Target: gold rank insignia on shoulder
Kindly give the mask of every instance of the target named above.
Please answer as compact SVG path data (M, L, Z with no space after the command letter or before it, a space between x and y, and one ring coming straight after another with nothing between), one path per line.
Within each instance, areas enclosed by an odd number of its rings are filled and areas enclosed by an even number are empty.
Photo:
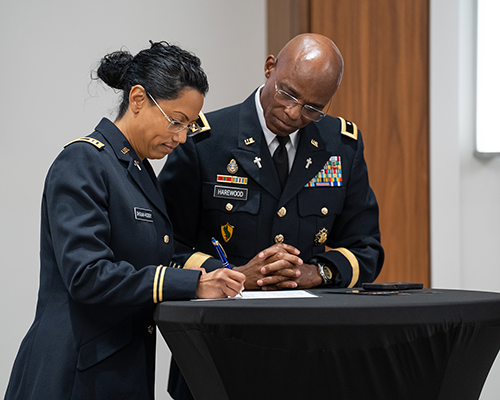
M235 174L238 170L238 166L235 159L231 159L227 167L227 171L232 174Z
M318 142L316 140L312 139L311 140L311 144L317 148L318 148Z
M93 145L100 150L102 150L105 146L105 144L104 144L98 140L90 137L82 137L77 139L76 139L66 144L64 147L65 148L70 145L77 142L84 142L89 143Z
M121 153L125 155L126 154L130 151L130 149L126 147L124 147L121 151Z
M326 242L328 235L328 231L326 228L322 228L315 236L314 240L314 244L317 246L324 244Z
M203 113L203 112L200 111L197 121L196 121L198 125L199 125L201 129L199 133L198 134L203 132L211 130L211 128L209 124L207 119Z
M247 145L247 146L256 142L255 141L253 138L254 137L251 137L244 140L245 145Z
M357 141L358 134L358 130L356 124L350 121L348 121L341 117L337 117L341 122L341 134L352 138Z

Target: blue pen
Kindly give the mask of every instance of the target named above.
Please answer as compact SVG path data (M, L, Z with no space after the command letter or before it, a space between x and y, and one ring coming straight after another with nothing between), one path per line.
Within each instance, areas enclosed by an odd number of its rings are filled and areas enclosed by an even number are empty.
M212 243L214 246L218 256L222 263L223 267L230 269L232 269L229 264L225 255L225 253L220 244L216 239L212 237ZM240 296L243 296L242 291L239 292Z
M212 237L212 243L214 246L218 256L222 263L223 267L230 269L232 269L231 268L223 250L220 244L216 239Z

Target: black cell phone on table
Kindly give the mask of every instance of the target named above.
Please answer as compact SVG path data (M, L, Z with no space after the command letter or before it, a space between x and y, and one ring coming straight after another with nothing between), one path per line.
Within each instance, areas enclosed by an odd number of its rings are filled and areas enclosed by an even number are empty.
M415 282L387 282L385 283L363 283L362 286L363 289L369 291L385 291L402 290L419 289L423 289L423 284Z

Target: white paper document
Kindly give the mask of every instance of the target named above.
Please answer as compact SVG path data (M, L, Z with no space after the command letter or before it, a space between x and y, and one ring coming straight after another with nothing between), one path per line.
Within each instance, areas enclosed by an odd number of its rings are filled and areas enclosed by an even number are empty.
M234 298L216 299L194 299L190 301L230 300L261 299L295 298L312 298L319 297L305 290L282 290L280 291L242 291L243 296L238 295Z

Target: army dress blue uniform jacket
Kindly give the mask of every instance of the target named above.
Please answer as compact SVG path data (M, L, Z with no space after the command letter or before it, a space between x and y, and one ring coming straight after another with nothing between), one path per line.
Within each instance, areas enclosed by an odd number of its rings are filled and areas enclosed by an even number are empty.
M41 230L41 264L39 297L34 321L22 343L14 365L5 399L95 400L102 399L141 400L154 398L155 339L156 333L153 317L154 304L163 300L196 297L196 286L199 272L168 268L173 251L172 228L158 183L148 161L141 162L120 130L109 120L103 119L88 138L82 138L66 147L55 160L47 175L42 203Z
M233 265L243 265L264 249L280 241L294 246L301 251L300 257L307 263L312 257L335 266L340 274L339 287L353 287L375 280L381 269L384 255L380 242L378 207L375 196L369 185L361 135L354 124L328 116L316 123L312 122L302 129L294 162L283 192L257 116L254 99L255 91L244 103L207 114L206 118L211 129L187 141L168 157L166 165L159 176L174 228L176 243L176 255L185 266L194 265L202 266L209 271L221 266L211 243L211 237L218 239L227 254L228 261ZM324 183L325 175L335 175L330 183Z
M208 271L222 267L210 240L214 236L222 245L232 266L243 265L261 251L280 241L294 246L301 251L300 257L307 263L314 255L317 260L334 264L340 275L337 280L338 286L351 287L375 280L382 267L384 255L380 242L378 207L375 196L369 185L361 135L353 124L327 116L317 123L312 122L300 131L300 138L292 169L282 193L276 170L260 125L256 109L255 92L243 103L207 114L206 118L211 129L187 140L170 155L159 177L174 228L176 260L185 266L202 266ZM193 399L177 365L172 358L169 382L169 393L177 400ZM317 186L323 172L335 173L338 186Z

